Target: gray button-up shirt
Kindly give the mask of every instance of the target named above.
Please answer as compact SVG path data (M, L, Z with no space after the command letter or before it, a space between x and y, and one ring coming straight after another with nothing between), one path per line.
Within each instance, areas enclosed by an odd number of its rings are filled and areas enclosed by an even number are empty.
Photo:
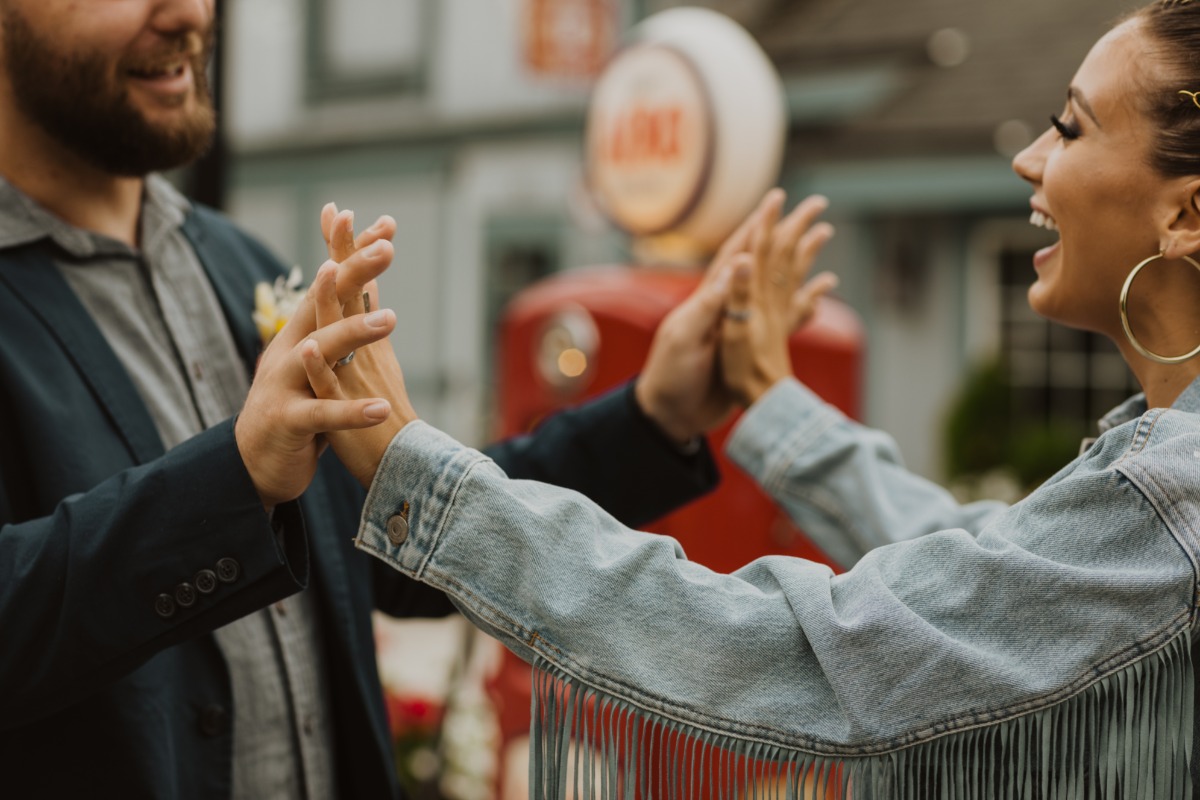
M163 178L152 176L146 181L140 227L140 249L66 224L0 178L0 249L44 240L53 261L79 297L131 377L167 450L239 411L250 385L213 289L181 226L191 205ZM319 620L311 590L217 630L216 639L228 663L233 699L233 798L322 798L334 796L332 713Z

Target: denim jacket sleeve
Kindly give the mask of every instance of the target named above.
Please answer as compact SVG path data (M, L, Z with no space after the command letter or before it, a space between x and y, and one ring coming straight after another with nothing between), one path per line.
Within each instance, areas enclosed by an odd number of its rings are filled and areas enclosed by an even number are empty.
M794 379L777 384L745 412L727 443L727 454L762 486L791 517L834 561L848 569L874 547L909 539L940 530L959 529L975 534L1007 505L993 500L961 505L946 489L907 470L892 437L851 421Z
M1187 480L1200 479L1200 436L1193 420L1181 425L1186 435L1170 438L1170 426L1146 419L1106 434L1090 451L1024 501L992 516L977 532L958 527L927 534L937 519L954 517L951 503L924 519L908 539L870 551L842 576L812 562L786 557L765 557L727 576L688 561L671 538L629 531L579 494L535 483L509 480L489 460L419 422L408 425L391 445L368 497L357 545L401 571L444 589L470 618L526 659L683 725L836 756L865 756L1020 717L1074 698L1112 675L1187 641L1194 617L1197 498L1172 487L1174 468L1187 460ZM836 423L809 409L798 427L809 442ZM763 452L766 474L787 473L786 458ZM877 482L899 478L882 456ZM884 501L872 496L862 501L879 509Z

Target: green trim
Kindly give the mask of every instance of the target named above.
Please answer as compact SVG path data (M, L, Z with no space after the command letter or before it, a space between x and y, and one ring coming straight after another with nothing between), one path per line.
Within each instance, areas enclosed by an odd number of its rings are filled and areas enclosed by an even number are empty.
M377 129L364 134L324 135L320 138L305 139L303 132L296 138L274 140L239 149L234 155L235 159L308 158L340 155L350 148L356 151L417 150L444 150L457 147L549 136L570 136L582 150L585 114L582 109L532 117L495 118L449 125L413 125L398 129Z
M355 147L350 149L322 148L318 151L308 150L288 150L236 156L231 165L230 182L232 190L250 187L276 187L336 181L352 181L362 179L446 172L453 154L451 147L428 147L414 148L390 143L385 145Z
M420 49L417 65L410 69L384 70L368 75L339 73L330 56L324 34L328 29L327 22L329 15L337 13L334 0L305 0L305 78L305 100L308 105L317 105L336 100L393 95L415 95L423 93L427 85L431 59L430 43L435 39L437 4L426 0L417 0L422 33L418 38Z
M816 192L828 196L840 214L869 213L951 212L960 215L968 212L1016 209L1027 205L1030 190L1027 184L1015 175L1008 160L996 155L953 158L902 159L875 162L859 161L797 169L785 175L782 182L795 198Z
M783 80L790 122L794 125L809 125L841 123L870 113L895 96L907 83L895 64L885 63L857 69L838 71L826 71L818 75L791 76Z

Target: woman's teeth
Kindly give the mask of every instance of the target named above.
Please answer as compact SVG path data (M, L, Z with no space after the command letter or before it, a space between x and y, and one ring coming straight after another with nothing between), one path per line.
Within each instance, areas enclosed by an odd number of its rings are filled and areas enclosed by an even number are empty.
M1051 217L1039 211L1035 210L1031 213L1030 220L1030 224L1052 231L1058 231L1058 226L1055 220Z

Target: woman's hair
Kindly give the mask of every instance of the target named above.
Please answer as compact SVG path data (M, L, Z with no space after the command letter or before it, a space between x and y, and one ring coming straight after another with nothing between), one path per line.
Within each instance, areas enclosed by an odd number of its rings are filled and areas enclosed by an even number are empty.
M1200 175L1200 107L1194 97L1180 92L1200 92L1200 0L1157 0L1132 14L1132 18L1140 20L1153 43L1153 54L1167 69L1167 77L1152 78L1144 87L1146 113L1158 131L1150 157L1152 166L1166 176Z

